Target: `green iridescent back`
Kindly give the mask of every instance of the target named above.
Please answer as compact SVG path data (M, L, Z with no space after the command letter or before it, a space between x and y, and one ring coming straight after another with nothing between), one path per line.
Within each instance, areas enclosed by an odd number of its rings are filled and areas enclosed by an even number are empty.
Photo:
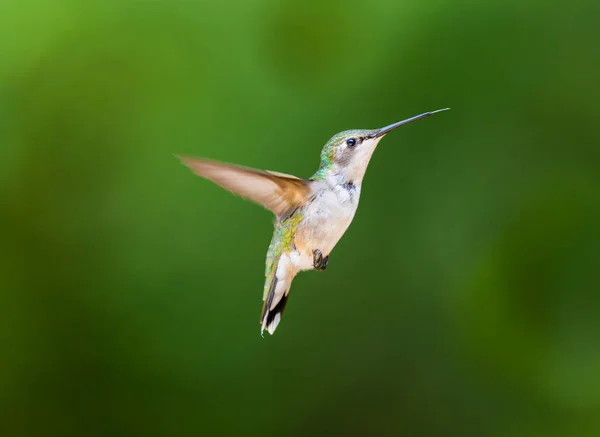
M297 227L302 220L304 216L302 208L298 208L292 215L282 222L275 219L275 227L272 239L267 253L265 274L266 278L263 299L264 299L268 293L277 269L278 260L282 253L287 252L292 250L292 246Z

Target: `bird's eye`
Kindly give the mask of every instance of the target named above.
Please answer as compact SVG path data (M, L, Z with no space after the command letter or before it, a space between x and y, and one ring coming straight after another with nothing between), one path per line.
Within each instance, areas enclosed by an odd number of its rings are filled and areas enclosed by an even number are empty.
M356 139L354 138L349 138L346 142L347 146L351 148L355 146L356 144Z

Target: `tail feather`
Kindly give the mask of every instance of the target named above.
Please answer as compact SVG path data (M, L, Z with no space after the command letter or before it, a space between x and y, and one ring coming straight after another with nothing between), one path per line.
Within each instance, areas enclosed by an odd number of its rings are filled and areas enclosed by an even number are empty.
M283 314L289 295L285 294L281 297L279 302L271 309L266 311L263 317L263 324L262 328L261 333L266 329L272 336L279 323Z
M274 275L271 280L269 290L264 300L261 317L261 336L266 329L272 336L279 323L289 296L289 292L295 273L289 265L289 260L285 254L280 259Z

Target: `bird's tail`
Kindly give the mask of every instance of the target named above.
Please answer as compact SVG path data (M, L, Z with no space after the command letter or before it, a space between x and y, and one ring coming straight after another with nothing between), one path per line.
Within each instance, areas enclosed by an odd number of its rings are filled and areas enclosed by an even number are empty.
M267 276L265 287L265 293L263 297L263 305L260 322L261 324L261 336L266 329L272 336L280 321L287 302L292 281L297 273L290 263L288 255L284 253L279 258L272 267L273 274Z

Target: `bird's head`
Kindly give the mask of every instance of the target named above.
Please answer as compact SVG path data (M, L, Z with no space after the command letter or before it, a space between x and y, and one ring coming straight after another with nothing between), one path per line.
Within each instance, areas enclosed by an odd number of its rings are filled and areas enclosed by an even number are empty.
M335 174L340 174L344 175L346 179L355 183L361 182L372 155L379 141L389 132L401 126L426 117L435 113L449 109L450 108L446 108L418 115L405 120L400 121L379 129L362 129L345 131L338 133L331 138L324 147L321 153L321 161L319 169L313 177L314 180L325 179L328 175Z

